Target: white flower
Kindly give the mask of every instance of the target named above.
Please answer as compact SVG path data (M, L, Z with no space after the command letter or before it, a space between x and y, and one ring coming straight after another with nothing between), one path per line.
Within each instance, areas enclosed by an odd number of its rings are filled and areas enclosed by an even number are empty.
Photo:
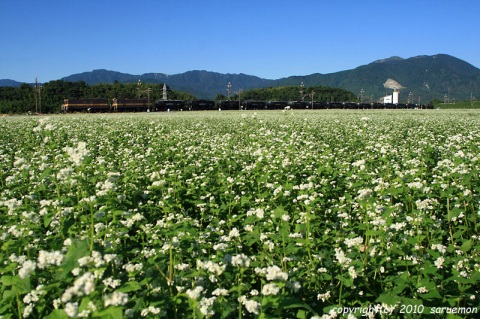
M212 295L217 296L228 296L228 294L229 294L227 289L222 288L219 288L215 289L212 293Z
M354 267L352 266L350 266L348 270L348 271L350 275L353 279L357 278L357 274Z
M74 296L81 296L88 295L94 291L95 287L95 279L94 275L89 272L86 272L74 282L74 286L66 289L61 298L62 302L66 303L70 301Z
M417 292L423 294L428 292L428 289L425 287L419 287L417 290Z
M318 294L317 296L317 300L320 300L321 299L323 303L326 299L327 301L330 297L330 291L325 292L327 293L322 294Z
M25 279L25 278L29 277L32 272L35 271L36 267L36 263L30 260L26 260L23 264L21 269L20 269L18 274L21 279Z
M196 300L200 296L201 292L205 289L201 286L197 286L193 289L188 289L186 290L186 294L187 294L189 298Z
M247 268L248 267L250 266L250 261L249 257L242 253L243 254L235 255L237 256L232 256L231 260L231 264L234 266L238 266Z
M248 312L251 313L258 315L261 307L260 303L254 300L248 300L245 298L244 297L241 301L242 303L245 307Z
M37 268L43 269L49 265L55 265L60 266L64 259L64 255L62 255L60 251L57 251L49 252L41 250L39 253L38 262L37 266L39 267Z
M67 147L63 149L67 152L68 156L69 155L70 159L76 166L80 166L83 162L84 158L90 154L87 148L86 147L86 142L79 142L77 146L77 148Z
M77 317L78 311L78 304L77 302L73 303L69 302L65 305L65 313L66 313L68 317Z
M357 246L363 243L363 238L359 236L360 237L350 238L346 238L344 241L344 242L349 248L353 246Z
M273 283L268 283L270 284L265 284L262 288L262 294L265 295L277 295L280 290L280 289L277 285Z
M107 307L111 305L116 306L125 305L128 301L128 294L121 292L116 291L111 294L107 295L104 296L104 306Z
M198 307L201 313L206 316L209 317L214 315L214 311L210 310L210 308L213 304L216 299L216 297L205 298L205 297L201 299L198 305Z
M440 269L441 268L443 268L444 259L443 257L439 257L439 259L438 257L434 263L436 267Z
M278 266L274 265L275 266L271 266L267 267L266 272L266 279L270 281L275 280L285 281L288 280L288 274L282 271Z

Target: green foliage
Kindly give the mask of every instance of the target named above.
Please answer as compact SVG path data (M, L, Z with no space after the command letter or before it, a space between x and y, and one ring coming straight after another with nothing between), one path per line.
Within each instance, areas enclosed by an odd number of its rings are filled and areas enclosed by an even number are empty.
M244 100L278 101L298 101L302 100L299 86L284 86L282 87L273 87L257 89L252 89L241 93L241 99ZM303 97L306 101L310 101L312 91L315 92L314 97L314 101L329 102L335 102L358 101L354 94L346 90L329 87L315 86L313 87L304 87ZM232 99L238 99L238 95L234 95Z
M40 117L4 117L0 123L0 206L0 318L319 318L323 315L338 318L362 317L366 310L380 318L416 318L432 313L434 318L455 317L440 308L477 310L480 282L479 191L480 116L478 110L342 111L195 112L83 115Z
M35 88L27 84L22 84L19 88L5 87L0 87L0 113L10 113L23 114L28 112L33 113L36 111L36 104L37 102L42 113L58 113L65 99L80 99L103 98L110 102L115 98L120 99L129 99L138 98L138 87L137 83L121 84L117 82L110 84L103 84L89 85L82 81L76 82L69 82L61 80L51 81L42 85L41 95L35 101ZM150 97L151 101L162 99L163 89L163 84L142 84L141 89L143 91L148 88L153 89ZM190 100L196 97L184 92L173 91L167 86L168 99ZM144 92L141 97L146 97Z

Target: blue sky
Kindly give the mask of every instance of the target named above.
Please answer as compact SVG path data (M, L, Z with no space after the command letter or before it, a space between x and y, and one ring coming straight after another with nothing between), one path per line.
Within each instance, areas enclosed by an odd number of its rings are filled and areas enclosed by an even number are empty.
M343 0L271 1L163 0L84 0L80 1L60 0L30 1L0 0L0 79L11 79L23 82L33 82L37 76L42 83L72 74L99 69L105 69L134 74L151 72L173 74L194 70L205 70L223 73L242 73L272 79L295 75L338 72L392 56L407 58L419 55L450 54L480 68L480 0L397 1Z

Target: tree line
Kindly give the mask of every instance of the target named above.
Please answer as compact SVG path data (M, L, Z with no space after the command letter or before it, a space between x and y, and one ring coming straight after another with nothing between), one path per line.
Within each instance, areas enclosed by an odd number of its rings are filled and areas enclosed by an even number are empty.
M297 86L285 86L283 87L272 87L246 90L246 91L240 93L240 100L277 101L298 101L303 100L308 101L312 101L312 92L314 101L327 102L357 102L358 98L351 92L343 89L321 86L305 87L302 89ZM215 99L217 100L227 100L229 97L219 93ZM239 96L238 91L229 98L232 100L238 100Z
M71 82L60 80L55 80L43 84L40 91L33 85L24 83L18 87L0 87L0 113L22 114L39 112L44 113L58 113L65 99L92 99L101 98L111 102L114 98L121 99L147 98L146 90L150 89L150 99L152 103L163 98L163 84L120 83L116 81L110 84L103 84L89 85L83 81ZM215 100L256 100L267 101L272 100L285 101L312 100L312 92L315 101L328 102L358 101L357 97L353 93L343 89L319 86L305 88L301 89L297 86L288 86L284 87L273 87L247 90L240 92L240 98L237 92L229 97L218 93ZM171 90L167 85L167 97L171 100L196 100L197 98L189 93Z
M43 113L58 113L65 99L92 99L101 98L111 102L114 98L121 99L147 98L147 89L150 89L150 101L154 102L163 98L163 84L152 84L122 83L116 82L109 84L104 84L88 85L83 81L71 82L60 80L55 80L43 84L39 93L39 88L34 85L24 83L18 87L0 87L0 113L10 113L19 114L40 112ZM168 99L189 100L194 100L196 97L188 93L171 90L167 85L167 93Z

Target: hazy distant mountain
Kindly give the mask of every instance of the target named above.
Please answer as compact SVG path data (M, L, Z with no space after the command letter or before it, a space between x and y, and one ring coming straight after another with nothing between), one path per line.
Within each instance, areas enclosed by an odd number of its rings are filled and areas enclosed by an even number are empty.
M293 76L276 80L263 79L255 76L243 74L224 74L206 71L191 71L179 74L171 75L160 73L148 73L140 75L135 75L105 70L97 70L71 75L60 79L67 81L83 81L90 85L101 83L112 83L116 81L123 83L131 83L140 80L144 83L166 83L171 89L190 93L200 98L206 98L213 99L218 93L227 95L227 83L232 83L232 94L239 89L243 90L273 86L298 85L303 82L306 87L319 85L346 89L358 96L363 92L364 101L376 100L387 94L391 94L391 90L386 89L382 86L388 78L393 79L405 87L400 93L400 102L406 102L410 92L415 102L419 100L424 103L436 98L441 99L447 94L449 98L458 100L469 99L471 94L480 96L480 69L460 59L444 54L429 56L419 56L405 59L396 56L377 60L369 64L352 69L328 74L317 73L303 76ZM21 83L10 80L0 80L0 86L19 86Z
M23 83L8 79L0 79L0 87L18 87Z
M101 83L112 83L116 81L123 83L137 82L139 80L143 83L166 83L171 89L190 93L200 98L213 98L219 93L227 95L227 86L228 82L232 82L232 93L239 88L244 89L259 88L273 85L274 81L264 79L254 76L243 74L224 74L213 72L196 70L174 75L168 75L161 73L148 73L140 75L134 75L105 70L92 70L94 71L75 74L61 79L72 82L79 81L83 81L90 85Z

